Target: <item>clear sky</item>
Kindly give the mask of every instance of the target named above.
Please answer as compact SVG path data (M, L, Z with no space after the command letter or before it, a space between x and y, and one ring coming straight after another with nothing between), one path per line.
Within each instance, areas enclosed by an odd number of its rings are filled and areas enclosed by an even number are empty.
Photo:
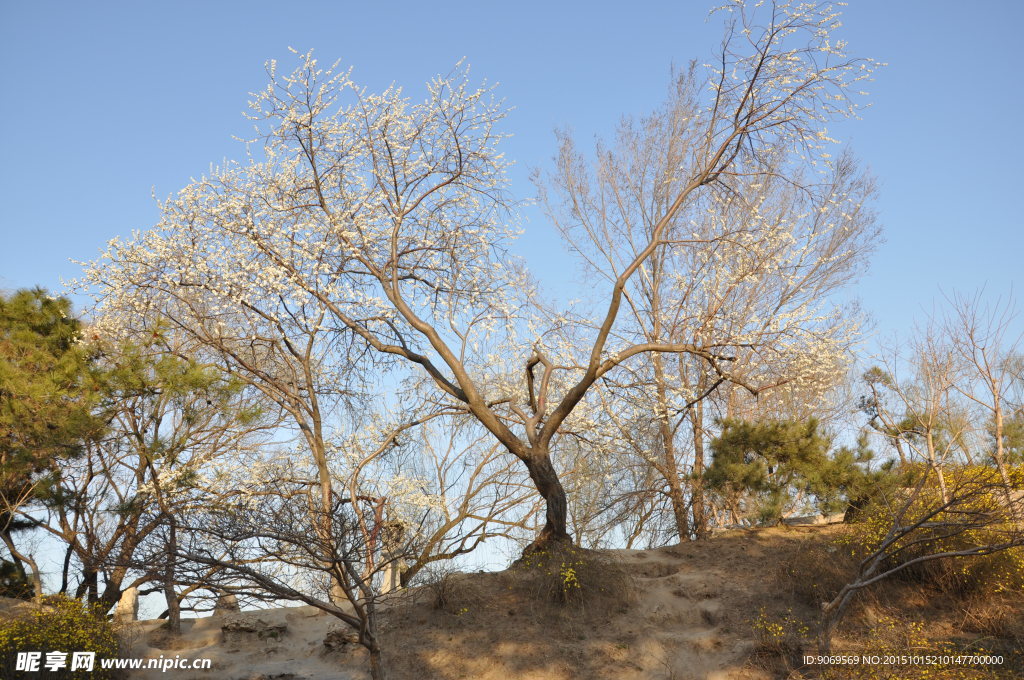
M722 35L719 20L704 21L710 3L695 0L671 2L376 2L61 2L0 0L0 289L40 285L56 290L79 269L67 260L93 258L109 238L152 226L158 215L152 195L167 196L224 158L240 158L243 147L231 138L252 129L242 116L248 92L264 86L263 61L274 58L289 66L288 46L314 50L323 63L340 59L354 67L355 80L375 90L396 81L414 93L425 80L466 56L478 78L500 83L499 93L516 108L505 129L514 135L504 148L514 161L513 193L530 198L529 170L548 167L555 149L553 129L569 126L581 140L610 133L622 114L642 114L658 105L668 88L670 66L708 57ZM1024 129L1019 120L1024 99L1019 45L1024 9L1020 1L850 0L841 31L852 53L888 62L871 87L873 106L860 119L836 130L881 180L878 206L886 237L856 293L884 331L907 329L907 316L930 306L941 290L1005 292L1015 283L1019 295L1024 222L1019 209L1024 188ZM571 297L572 274L554 234L538 210L526 210L527 232L519 246L535 273L555 291Z

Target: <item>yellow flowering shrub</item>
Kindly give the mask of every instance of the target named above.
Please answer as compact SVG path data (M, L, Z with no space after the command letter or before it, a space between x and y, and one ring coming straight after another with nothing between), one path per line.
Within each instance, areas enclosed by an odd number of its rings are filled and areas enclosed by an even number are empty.
M34 608L19 616L0 622L0 676L6 679L37 678L60 679L87 676L97 680L107 680L122 677L119 671L101 670L99 659L119 656L120 641L113 626L99 609L72 598L58 596L49 598L44 606ZM15 671L18 652L42 652L44 660L47 652L65 652L69 661L73 652L96 652L95 669L90 674L80 671L70 672L70 664L62 670L29 672Z
M867 508L853 528L838 540L837 547L855 560L878 550L903 506L907 506L901 521L901 526L910 526L924 519L923 525L898 540L886 550L886 569L926 555L967 550L983 546L1004 544L1021 530L1008 512L1005 491L997 471L989 466L950 466L946 474L947 493L953 504L940 512L934 511L942 505L941 492L933 475L915 495L909 489L885 502L877 501ZM1024 545L984 555L947 558L917 563L896 574L896 578L927 583L948 594L960 596L1014 592L1024 588ZM1024 484L1024 466L1010 468L1011 484Z
M751 624L757 644L754 654L782 657L786 658L797 657L805 650L810 648L811 642L811 631L808 625L793 614L791 609L787 609L786 613L780 617L770 617L762 607L758 616Z

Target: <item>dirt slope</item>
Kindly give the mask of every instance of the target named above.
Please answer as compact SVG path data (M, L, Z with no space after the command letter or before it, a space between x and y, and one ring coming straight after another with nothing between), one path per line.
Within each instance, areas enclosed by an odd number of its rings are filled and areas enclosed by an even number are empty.
M754 644L750 623L760 608L778 609L770 575L781 556L831 529L819 527L735 531L707 541L646 551L612 551L604 554L633 578L632 595L580 607L555 605L523 593L515 568L501 573L462 574L453 578L441 609L434 588L420 588L402 592L388 599L382 625L388 671L393 680L536 680L745 679L768 677L746 664ZM162 640L155 621L138 624L134 655L213 659L213 671L171 671L175 678L260 679L342 679L367 677L364 651L347 643L330 650L322 643L330 630L340 627L329 617L305 606L221 616L184 622L181 640ZM139 680L168 676L157 671L134 673Z

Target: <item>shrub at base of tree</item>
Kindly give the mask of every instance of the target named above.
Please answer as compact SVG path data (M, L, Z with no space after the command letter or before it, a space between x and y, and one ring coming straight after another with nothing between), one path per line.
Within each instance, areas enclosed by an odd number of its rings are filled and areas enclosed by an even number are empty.
M601 553L568 545L555 545L547 549L526 554L515 563L511 571L518 583L527 590L533 600L580 608L614 609L627 605L634 599L636 587L631 576L620 566Z

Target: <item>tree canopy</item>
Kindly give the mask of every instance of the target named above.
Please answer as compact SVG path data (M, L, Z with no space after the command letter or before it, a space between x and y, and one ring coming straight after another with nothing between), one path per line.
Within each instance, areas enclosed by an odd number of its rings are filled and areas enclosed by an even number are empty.
M19 578L25 579L24 558L14 546L10 534L29 525L15 516L15 510L48 488L54 480L58 463L79 456L87 441L101 435L104 420L93 411L99 394L91 367L91 354L80 344L81 322L71 314L71 302L67 298L53 297L41 288L0 296L0 504L0 533L12 556ZM34 569L38 586L38 570Z
M786 504L806 494L817 498L822 510L836 511L845 509L845 501L865 488L868 477L867 466L873 455L862 437L856 449L842 447L830 453L832 439L819 431L819 422L815 417L804 420L769 420L753 422L728 419L720 423L722 432L711 441L713 460L704 476L709 485L717 490L744 491L754 494L762 520L777 521L782 517Z

